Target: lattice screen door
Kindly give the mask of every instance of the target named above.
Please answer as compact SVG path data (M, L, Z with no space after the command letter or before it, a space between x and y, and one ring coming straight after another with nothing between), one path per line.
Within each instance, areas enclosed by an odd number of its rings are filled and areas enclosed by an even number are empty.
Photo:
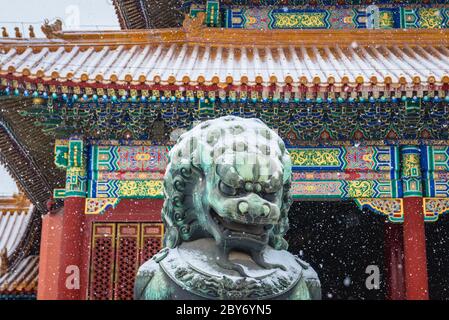
M94 223L93 228L89 283L89 299L94 300L132 300L135 275L139 266L149 259L160 250L162 245L163 227L162 223Z

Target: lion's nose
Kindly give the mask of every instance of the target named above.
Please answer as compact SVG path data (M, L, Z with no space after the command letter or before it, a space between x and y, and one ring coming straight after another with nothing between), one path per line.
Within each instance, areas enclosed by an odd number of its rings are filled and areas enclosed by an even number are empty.
M269 216L270 212L271 212L271 208L268 204L264 204L263 206L262 204L261 215L261 216L265 217Z
M270 215L271 211L271 206L267 204L264 204L256 206L252 206L250 207L249 203L246 201L240 201L238 205L238 210L240 214L244 215L249 213L251 215L255 217L258 216L263 217L267 217Z
M241 201L238 205L238 209L241 215L242 214L246 214L248 212L249 206L247 202L245 201Z

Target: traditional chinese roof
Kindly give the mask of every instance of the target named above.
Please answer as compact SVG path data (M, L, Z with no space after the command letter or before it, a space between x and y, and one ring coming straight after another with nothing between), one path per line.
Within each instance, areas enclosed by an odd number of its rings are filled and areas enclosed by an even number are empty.
M19 194L11 197L4 197L0 198L0 300L3 299L34 296L36 294L38 270L38 256L35 255L37 249L40 230L40 220L34 207L24 194Z
M28 227L31 220L33 207L28 199L23 195L16 195L13 197L4 197L0 198L0 252L6 249L7 255L11 256L17 248Z
M367 88L373 85L389 85L396 87L403 85L441 85L449 82L448 44L449 32L440 30L399 30L386 32L381 30L334 31L305 31L299 32L282 30L262 32L255 30L240 30L199 28L194 30L176 29L144 31L89 33L66 32L60 35L58 40L0 40L0 77L9 77L18 81L31 81L66 86L106 86L125 85L130 86L175 85L179 86L190 85L220 86L259 85L297 86L302 85L340 86L347 85Z
M35 255L30 255L19 262L14 268L4 275L0 277L0 300L2 299L35 298L38 284L38 278L39 256Z

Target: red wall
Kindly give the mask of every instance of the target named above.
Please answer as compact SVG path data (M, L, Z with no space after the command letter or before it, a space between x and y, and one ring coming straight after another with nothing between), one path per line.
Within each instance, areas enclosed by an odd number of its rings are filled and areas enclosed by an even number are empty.
M85 215L83 198L77 198L78 202L72 203L66 199L65 209L53 214L48 214L43 217L39 272L38 300L46 300L87 299L89 280L89 273L92 227L95 222L160 222L163 199L143 199L137 200L125 199L121 200L115 209L108 209L101 215ZM65 282L67 275L65 274L66 266L71 264L80 265L80 290L67 290ZM82 206L83 212L79 212Z

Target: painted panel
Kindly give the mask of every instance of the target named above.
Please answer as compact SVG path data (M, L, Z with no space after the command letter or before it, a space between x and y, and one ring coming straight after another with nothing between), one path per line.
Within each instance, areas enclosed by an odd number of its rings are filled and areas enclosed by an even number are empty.
M335 147L315 148L311 147L291 148L289 150L292 161L293 171L330 171L334 170L351 172L378 171L390 171L390 179L394 179L398 177L398 147L388 146L383 147L379 146L374 147L366 146L360 146L358 147Z
M398 197L401 193L401 189L397 187L398 169L398 148L390 146L356 146L351 147L307 147L289 148L293 166L293 176L294 184L293 193L295 198L320 197L341 198L364 197ZM89 199L151 198L163 198L163 172L167 163L169 147L129 146L92 146L89 179ZM92 205L93 212L97 211L98 205Z
M386 180L382 181L372 180L355 180L351 181L339 180L305 180L297 180L292 182L292 193L294 198L341 198L345 199L354 198L373 198L388 197L393 198L402 196L402 185L400 180ZM163 198L163 180L155 180L153 181L124 181L92 182L93 186L90 198L108 199L127 198ZM109 202L104 205L111 205Z
M449 212L449 200L447 199L433 198L424 198L424 203L423 205L424 209L425 221L434 222L438 220L439 216L440 216Z
M429 172L438 171L442 171L446 172L449 171L449 146L424 146L421 148L422 160L422 164L423 170Z
M296 172L294 170L292 178L293 181L316 180L345 180L349 181L356 180L390 180L392 177L390 172L384 171L374 172L376 171L365 171L367 172L359 171L352 172L330 171L304 171Z
M392 146L353 146L349 147L289 147L293 165L293 193L295 198L352 198L403 197L404 186L397 182L401 178L399 171L403 171L402 181L407 185L409 161L404 161L409 156L405 149L402 166L399 160L399 148ZM83 165L84 161L80 155L83 148L79 141L74 141L71 145L62 143L55 153L55 159L67 172L67 184L70 188L56 190L55 196L59 198L67 196L67 189L71 197L76 190L84 190L83 184L88 183L88 198L93 199L88 212L104 211L103 208L115 204L110 201L122 198L163 198L163 177L170 147L162 146L129 145L125 146L91 146L88 177L84 177L83 167L70 167ZM449 146L424 146L420 147L421 161L413 161L414 167L422 168L422 179L418 176L410 181L414 183L423 184L425 197L449 198ZM95 199L110 199L105 202L95 202ZM83 191L79 196L86 196Z
M397 160L397 148L387 146L383 147L317 147L288 148L290 153L294 170L324 170L379 171L389 171L394 170ZM139 146L124 147L110 146L92 146L91 163L92 178L103 180L114 178L130 180L159 176L149 172L164 172L167 164L169 147L163 146L147 146L143 147Z
M324 180L320 181L293 181L292 186L292 194L294 199L316 199L320 198L325 199L339 199L362 198L394 198L401 197L402 193L402 184L400 180L384 181L365 180L365 181Z
M368 209L375 213L377 213L388 217L389 221L395 223L403 223L404 216L403 205L403 199L399 198L383 198L381 199L377 198L373 199L365 198L360 199L356 199L355 201L357 205L358 205L360 209Z
M425 196L428 197L432 197L445 198L449 197L449 181L447 180L424 180L425 186Z
M168 161L167 157L168 153L168 147L162 146L91 146L91 162L90 171L108 171L131 172L164 171Z
M424 187L424 195L427 197L432 197L445 198L449 197L449 146L423 146L421 149L422 158L421 159L421 166L423 171Z
M269 10L268 14L270 21L268 28L271 29L327 29L331 26L328 20L329 16L329 12L325 10L304 10L290 9L286 10L282 9L274 9L270 11Z
M103 181L116 180L131 180L129 181L136 180L163 180L164 176L164 172L121 172L117 171L113 172L105 171L95 171L91 173L91 180Z
M131 181L111 180L109 181L90 181L90 198L163 198L163 180L147 180Z
M273 8L265 7L236 7L225 8L225 14L226 18L224 26L230 28L263 29L358 29L367 28L367 19L372 20L377 13L367 12L366 7L356 6L352 8L348 7L332 7L310 8L304 9L296 7ZM427 29L442 28L447 28L449 19L449 8L446 6L400 6L384 5L378 7L379 11L378 15L379 27L383 29L406 28L423 28ZM195 11L201 10L204 11L204 8L200 9L196 6Z

